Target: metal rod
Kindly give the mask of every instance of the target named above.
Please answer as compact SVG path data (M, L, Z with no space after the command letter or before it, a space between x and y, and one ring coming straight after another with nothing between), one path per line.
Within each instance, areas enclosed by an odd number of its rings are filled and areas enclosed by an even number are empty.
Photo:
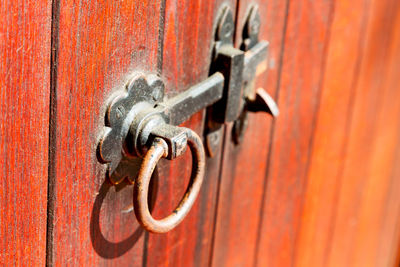
M162 104L166 108L165 112L170 119L169 124L178 125L182 123L188 119L194 114L203 109L213 104L222 98L223 94L224 81L224 77L221 73L217 72L203 81L193 86L186 91L168 100Z

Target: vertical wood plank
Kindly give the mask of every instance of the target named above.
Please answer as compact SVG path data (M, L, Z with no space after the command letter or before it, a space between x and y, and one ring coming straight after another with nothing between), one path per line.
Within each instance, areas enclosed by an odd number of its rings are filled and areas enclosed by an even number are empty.
M260 233L259 247L257 251L258 266L289 266L294 264L294 258L296 247L296 238L300 224L303 196L306 183L306 175L309 162L312 144L312 139L319 102L323 74L332 15L335 1L290 1L281 74L278 103L281 112L276 122L273 134L266 188Z
M212 266L253 266L255 262L255 256L260 233L258 229L261 214L267 164L267 158L269 150L271 125L272 119L268 114L249 114L249 124L242 143L238 146L233 143L231 134L232 125L226 126L225 142L218 205ZM261 17L260 40L266 40L270 41L269 68L268 73L264 73L257 78L256 86L265 88L272 96L276 96L280 70L283 35L286 19L287 1L238 1L238 7L236 33L236 46L239 47L242 39L242 32L246 20L246 16L251 4L257 4Z
M380 224L381 233L380 234L379 243L377 251L376 266L399 266L400 262L400 191L400 138L398 138L397 144L396 155L393 162L390 178L390 182L385 205L382 217L382 224Z
M371 5L362 60L359 75L357 81L352 121L348 137L348 142L343 169L343 177L338 198L332 243L329 260L331 266L346 264L350 265L359 264L363 266L379 266L383 261L394 262L396 256L387 252L387 258L380 258L382 251L378 250L384 244L396 245L396 232L393 226L397 226L396 219L390 219L391 216L398 216L398 210L392 210L392 215L385 214L385 206L398 207L399 199L386 194L393 192L391 185L396 185L399 177L393 177L393 169L396 162L396 144L400 137L399 126L399 86L397 82L397 74L399 70L399 57L397 52L399 45L399 27L400 6L398 1L386 1L371 1ZM389 229L383 229L381 225L386 225Z
M167 95L171 96L186 90L191 86L207 78L209 72L214 34L214 25L223 2L235 11L235 1L224 1L217 0L207 1L176 0L172 1L166 1L162 76L166 82ZM148 240L146 265L151 266L209 266L213 233L221 150L221 148L214 158L207 158L206 167L206 172L203 185L195 204L188 215L178 227L168 233L160 235L149 234ZM171 162L167 161L159 166L159 189L153 215L158 218L168 215L177 205L184 193L189 180L191 169L191 158L190 153L186 152L185 156ZM183 125L192 129L203 135L204 111L201 111Z
M398 220L400 217L400 197L399 193L400 183L400 176L397 170L400 163L399 159L400 127L400 86L398 83L398 74L400 70L400 55L397 50L400 46L400 4L394 0L386 6L393 12L387 14L391 25L386 29L389 37L386 47L387 51L386 62L385 79L381 87L382 107L377 116L377 130L372 151L372 161L367 190L361 208L360 225L355 248L357 252L353 255L353 262L366 265L372 262L377 266L390 265L394 266L400 246L399 240L400 236L400 232ZM370 258L363 256L364 251L370 251L369 256Z
M59 5L58 27L57 62L54 80L55 110L53 117L53 125L56 129L52 138L54 150L53 156L54 172L50 178L53 184L50 195L52 219L50 223L48 264L58 266L72 265L85 266L109 265L122 266L141 266L143 258L143 231L136 221L132 207L132 186L125 184L113 187L105 177L106 166L99 163L96 156L97 140L104 125L105 101L114 89L122 85L126 76L133 70L157 72L159 44L159 28L161 1L99 1L61 0L55 3Z
M398 192L399 184L398 164L399 123L399 87L394 73L399 73L399 57L396 51L399 46L399 36L398 32L400 11L396 1L385 1L340 1L336 3L334 20L331 35L320 110L318 116L311 162L301 226L297 244L296 265L303 266L395 266L399 244L399 211L400 200Z
M51 1L11 1L3 1L0 5L0 170L1 174L0 193L0 265L24 265L29 266L45 264L46 242L47 173L48 169L48 150L50 67Z
M351 114L353 107L356 80L359 74L360 63L364 46L365 30L368 18L369 1L362 0L358 1L336 1L335 9L326 61L326 65L319 112L317 120L310 167L307 179L307 189L304 193L304 206L302 211L301 224L297 240L296 265L301 266L325 266L328 257L332 238L337 200L337 196L341 183L345 183L346 179L340 180L343 167L349 129L351 121Z

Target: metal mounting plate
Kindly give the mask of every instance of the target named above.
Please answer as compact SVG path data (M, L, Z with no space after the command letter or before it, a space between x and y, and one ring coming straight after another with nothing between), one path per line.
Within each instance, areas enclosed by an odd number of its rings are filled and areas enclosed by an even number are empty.
M138 159L129 156L123 148L125 140L128 134L131 122L137 109L133 108L136 105L155 105L164 99L164 84L158 76L154 75L135 74L121 91L111 99L107 109L105 121L105 129L99 143L97 151L99 160L103 163L108 163L107 174L112 182L116 184L120 182L127 177L132 181L133 179L129 177L133 173L131 168L137 168L138 164Z

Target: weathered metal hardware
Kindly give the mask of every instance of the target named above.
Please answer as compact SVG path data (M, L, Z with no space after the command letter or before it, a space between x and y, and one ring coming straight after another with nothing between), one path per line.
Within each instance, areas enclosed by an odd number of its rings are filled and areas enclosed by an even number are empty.
M246 67L243 76L243 89L244 91L243 96L245 101L240 116L236 119L232 129L233 130L232 134L233 140L236 144L240 143L243 137L246 127L247 129L248 112L266 112L277 118L279 114L279 110L273 98L262 88L255 89L254 81L255 76L268 68L265 53L267 52L263 47L264 41L259 42L260 17L257 6L252 6L249 11L243 32L241 50L246 51L245 64Z
M254 82L256 75L264 72L267 68L267 58L269 43L266 41L259 41L260 18L257 6L252 6L249 11L244 28L242 45L239 50L233 47L233 32L234 26L233 15L231 11L228 7L224 8L217 27L214 49L215 56L211 69L211 73L218 71L224 74L225 80L224 94L223 98L209 109L206 132L206 147L209 156L213 156L221 138L219 138L222 124L234 121L232 137L235 143L239 143L247 126L247 122L248 112L256 112L261 111L269 113L275 117L280 113L274 101L263 88L255 89Z
M178 224L186 215L195 201L203 180L205 164L205 153L201 139L196 133L189 129L177 126L186 120L196 112L214 103L222 97L222 93L224 78L221 73L215 73L204 81L190 88L185 92L163 102L164 86L160 79L153 75L136 75L127 86L125 92L112 100L107 112L107 124L111 129L107 130L99 144L98 153L101 160L109 163L108 173L111 181L117 183L130 174L113 176L122 159L137 156L144 157L138 176L135 181L134 192L135 213L139 222L146 230L157 233L163 233L170 230ZM162 157L169 159L173 159L184 153L188 144L193 155L193 171L189 188L176 209L171 215L161 220L157 220L152 217L147 207L148 188L152 173L158 161Z
M259 17L256 7L251 8L245 29L242 50L233 47L234 22L232 12L226 6L221 14L217 28L212 64L209 77L180 94L168 99L164 99L165 86L161 79L155 75L136 74L119 94L112 99L108 106L106 117L106 127L98 147L98 155L101 162L108 163L108 176L113 183L117 184L127 177L134 183L134 195L135 213L139 221L148 231L160 233L171 230L184 218L192 206L200 188L204 176L205 153L200 137L191 130L178 126L200 110L208 108L207 116L206 139L208 151L211 155L221 139L220 128L225 123L234 122L234 135L238 141L244 130L248 111L265 111L277 116L278 110L272 98L262 89L254 89L254 80L260 64L265 63L268 47L268 41L258 41ZM172 215L160 220L155 220L148 211L147 201L148 188L152 173L157 163L162 157L172 160L184 153L188 145L193 155L193 169L190 185L184 197ZM137 167L136 157L144 158L137 177L132 177L131 166Z
M153 171L158 161L162 157L168 157L170 146L161 138L155 138L150 149L145 157L137 179L135 183L134 198L135 213L138 220L144 228L151 232L158 233L165 233L172 229L180 223L188 213L193 205L200 190L203 181L204 175L205 156L202 142L199 136L192 131L188 129L185 143L187 142L192 152L193 158L193 167L192 176L187 189L181 201L172 213L168 216L160 220L154 219L149 211L148 200L149 185Z
M214 103L222 97L222 93L224 78L221 73L215 73L204 81L190 88L186 91L170 99L163 101L164 95L164 85L158 77L154 75L143 75L139 74L135 75L127 85L123 93L114 98L109 105L106 116L106 130L99 143L98 150L98 154L101 161L108 164L108 175L113 183L118 183L124 178L129 176L129 174L113 176L113 175L123 157L144 157L152 141L155 137L159 137L165 140L169 146L168 159L173 159L181 154L183 144L178 142L182 141L185 134L182 128L175 126L180 124L189 118L195 113Z

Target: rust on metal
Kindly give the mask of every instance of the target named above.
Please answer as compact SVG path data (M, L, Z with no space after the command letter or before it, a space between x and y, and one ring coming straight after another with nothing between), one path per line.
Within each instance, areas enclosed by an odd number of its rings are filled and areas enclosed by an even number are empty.
M147 230L154 233L164 233L169 231L178 225L183 220L190 210L194 203L200 190L203 181L205 168L205 152L200 138L196 133L189 129L187 129L187 142L192 153L193 161L193 169L188 187L183 197L178 205L170 215L162 219L157 220L153 218L149 210L148 201L149 186L152 174L158 162L162 157L166 158L168 155L168 144L160 137L155 138L150 148L145 156L134 186L134 211L139 223Z

